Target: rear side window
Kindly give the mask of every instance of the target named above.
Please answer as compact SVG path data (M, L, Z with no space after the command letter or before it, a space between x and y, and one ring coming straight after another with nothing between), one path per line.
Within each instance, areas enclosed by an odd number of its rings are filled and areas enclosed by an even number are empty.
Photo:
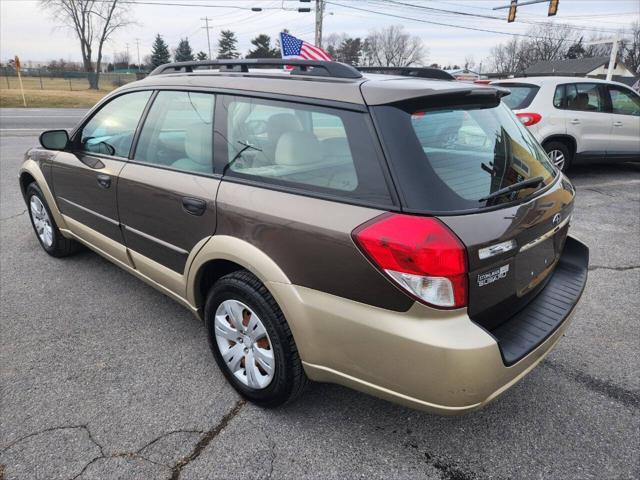
M363 113L285 102L229 96L224 98L221 110L226 117L222 123L227 127L223 138L226 161L225 171L227 175L310 191L361 199L369 203L390 204L390 198L367 118Z
M491 200L484 200L487 196L500 189L533 177L542 177L545 185L549 184L556 174L543 149L528 131L504 104L438 106L425 104L419 100L391 106L374 107L374 114L384 142L388 147L395 172L407 206L411 210L434 212L447 212L479 209L499 203L506 203L526 198L535 192L529 188Z
M513 110L518 110L526 108L531 104L536 95L539 90L539 86L529 84L501 83L498 86L507 88L511 93L503 98L503 102L510 108Z
M604 99L602 98L601 91L598 84L588 83L580 83L576 84L569 84L565 85L565 108L570 110L581 111L603 112L605 110L604 103Z
M82 151L128 158L133 139L138 123L152 92L148 91L144 91L120 95L101 107L98 111L83 127L80 137L80 148Z
M136 149L134 160L141 162L188 172L213 174L213 123L214 95L208 93L173 91L160 91L156 97L144 123Z
M640 97L634 92L621 88L622 87L609 86L608 90L610 95L612 108L612 113L625 115L640 116Z

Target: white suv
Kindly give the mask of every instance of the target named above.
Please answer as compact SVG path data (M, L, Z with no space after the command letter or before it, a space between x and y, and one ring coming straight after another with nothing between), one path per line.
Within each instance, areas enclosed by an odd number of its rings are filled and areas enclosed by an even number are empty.
M551 160L565 172L571 164L598 161L640 161L640 96L624 84L588 78L568 77L528 77L496 81L491 83L510 89L512 94L502 98L546 150Z

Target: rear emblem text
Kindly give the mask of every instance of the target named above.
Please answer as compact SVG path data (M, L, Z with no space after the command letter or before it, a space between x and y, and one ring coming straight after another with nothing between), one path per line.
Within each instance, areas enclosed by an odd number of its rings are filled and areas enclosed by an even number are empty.
M479 288L481 287L494 282L507 276L509 269L509 265L505 265L497 269L478 275L477 279Z

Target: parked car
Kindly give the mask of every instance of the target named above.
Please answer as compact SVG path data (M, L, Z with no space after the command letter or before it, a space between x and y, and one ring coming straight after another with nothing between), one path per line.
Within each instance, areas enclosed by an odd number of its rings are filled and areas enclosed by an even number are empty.
M229 382L245 397L263 406L277 406L298 396L309 379L342 384L395 402L443 414L465 413L485 405L532 370L561 338L587 281L588 248L568 234L575 190L501 100L506 90L444 80L369 74L339 63L285 60L291 72L252 68L286 64L279 60L227 60L163 65L145 79L119 88L96 105L70 134L63 130L47 131L40 136L41 147L29 150L20 171L20 183L38 240L47 253L58 258L73 253L81 242L186 307L205 322L212 354Z
M565 77L527 77L495 81L491 85L508 88L512 94L503 99L542 145L555 165L564 171L574 164L598 161L612 162L625 161L640 161L640 95L622 83L587 78Z

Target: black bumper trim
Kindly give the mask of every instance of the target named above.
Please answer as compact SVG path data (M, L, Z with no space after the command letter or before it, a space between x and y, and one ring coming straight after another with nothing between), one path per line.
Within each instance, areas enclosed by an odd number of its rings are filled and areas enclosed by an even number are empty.
M569 235L566 241L563 252L555 269L544 288L528 305L499 326L490 332L497 340L505 365L512 365L527 355L541 344L564 322L580 299L587 280L589 253L588 247Z

